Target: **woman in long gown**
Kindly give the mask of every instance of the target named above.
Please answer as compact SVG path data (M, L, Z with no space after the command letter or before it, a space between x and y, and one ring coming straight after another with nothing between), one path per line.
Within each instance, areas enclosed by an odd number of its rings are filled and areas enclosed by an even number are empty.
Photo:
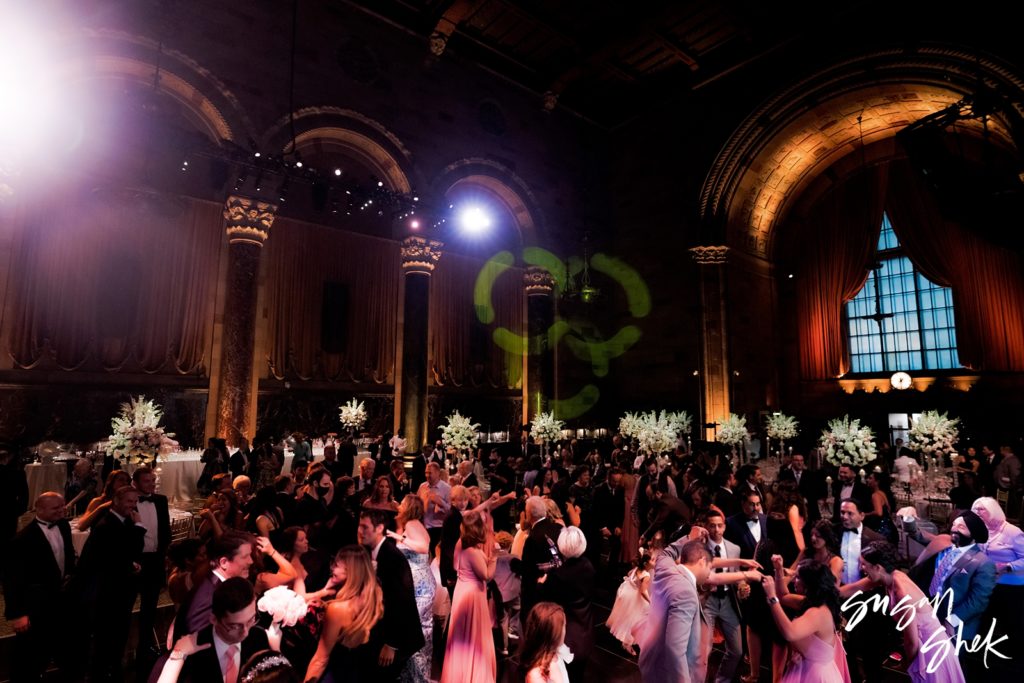
M319 681L334 683L355 683L360 680L359 671L352 653L353 649L368 642L371 629L383 615L383 598L368 551L359 545L350 545L342 548L336 556L332 565L332 571L341 586L335 599L326 606L321 634L316 651L308 666L304 680L308 683Z
M627 473L623 475L621 485L624 492L624 515L623 519L619 562L632 564L636 559L639 546L639 523L632 511L632 501L636 486L636 478L634 474Z
M494 576L497 558L492 542L488 535L484 517L479 511L471 510L464 514L461 529L461 538L455 547L454 562L458 577L453 596L449 631L440 683L495 683L497 665L492 631L493 623L487 599L487 584Z
M804 596L799 605L799 615L791 620L783 609L777 596L773 577L762 577L762 584L772 617L782 637L789 645L788 659L781 677L781 683L851 683L839 629L841 617L838 591L831 571L827 565L811 560L805 560L799 564L794 582L796 589Z
M889 611L903 599L916 608L912 623L906 625L903 631L905 655L911 662L907 671L913 683L964 683L965 679L956 653L948 648L929 647L927 653L921 650L930 642L934 644L947 639L947 634L936 616L928 599L910 577L894 568L899 559L895 548L887 542L875 541L862 550L861 558L866 578L885 589L889 600ZM909 611L893 618L906 621Z
M416 602L425 641L424 646L411 656L401 674L401 681L428 683L431 675L431 656L433 645L433 608L435 596L436 582L430 566L429 549L430 540L428 532L422 523L424 512L423 503L417 495L407 494L400 504L397 519L397 532L387 532L397 542L397 546L409 562L412 573Z

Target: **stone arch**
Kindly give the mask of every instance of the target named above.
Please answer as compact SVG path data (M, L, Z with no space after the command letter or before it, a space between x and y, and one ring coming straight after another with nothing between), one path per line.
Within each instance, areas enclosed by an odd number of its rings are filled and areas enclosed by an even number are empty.
M160 93L173 99L182 106L192 124L216 144L226 141L237 143L251 141L251 127L238 101L228 88L208 70L183 53L160 46L151 39L117 31L95 30L86 32L86 45L77 57L64 61L59 68L60 77L68 84L81 83L101 79L119 79L151 87L156 86Z
M434 195L440 200L454 190L469 186L480 188L501 203L514 220L520 244L525 245L539 245L544 231L542 217L536 198L523 179L501 164L490 160L479 158L466 158L448 165L432 186Z
M263 146L274 153L297 152L303 156L317 156L333 150L344 154L354 159L387 185L391 191L410 194L419 183L412 164L412 155L396 135L374 120L355 111L334 107L309 107L294 113L295 147L292 151L291 121L287 115L276 122L263 138Z
M883 50L847 60L812 76L777 94L747 117L722 148L702 188L700 210L702 219L720 230L729 245L765 259L771 252L775 230L800 194L833 165L861 149L892 138L899 130L974 93L980 78L990 87L1017 93L1024 91L1024 82L1007 67L993 59L950 48L930 47L911 53L899 49ZM1007 145L1012 144L1006 123L993 116L988 127L996 139ZM962 128L967 131L981 127L967 121Z

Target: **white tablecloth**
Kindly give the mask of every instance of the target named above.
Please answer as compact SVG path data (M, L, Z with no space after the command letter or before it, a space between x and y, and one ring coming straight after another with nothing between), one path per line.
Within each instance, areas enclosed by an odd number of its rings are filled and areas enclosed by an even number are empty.
M81 557L86 542L90 534L90 530L82 531L78 530L78 517L70 521L73 545L75 549L76 556ZM172 527L178 522L185 522L192 519L193 516L191 512L173 508L168 509Z
M50 463L46 464L36 463L31 463L25 466L25 471L29 493L28 505L31 509L36 499L42 492L53 491L64 494L67 475L67 466L63 463Z

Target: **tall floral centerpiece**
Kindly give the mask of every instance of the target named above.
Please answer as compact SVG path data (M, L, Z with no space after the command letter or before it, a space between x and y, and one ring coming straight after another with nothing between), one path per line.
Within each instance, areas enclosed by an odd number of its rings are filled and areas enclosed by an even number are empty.
M636 439L643 425L643 414L627 412L619 421L619 433L631 442Z
M465 459L465 453L476 448L478 443L478 435L479 423L471 423L471 417L463 416L457 410L447 417L447 424L440 427L443 443L447 449L453 449Z
M944 466L944 458L951 455L954 451L954 445L958 440L959 433L957 427L959 423L959 418L950 419L947 413L940 414L936 411L926 411L916 419L908 434L908 447L912 450L923 454L925 462L929 465L928 469L930 477L934 481L934 473L939 472ZM955 463L953 463L954 483L957 479Z
M653 411L643 415L640 428L637 437L640 452L652 456L659 456L675 449L678 438L677 423L669 419L669 414L662 410L660 414Z
M686 411L668 412L668 421L675 431L678 439L682 439L685 435L687 442L687 449L689 452L690 446L690 436L692 429L692 416Z
M159 454L170 452L174 443L171 438L175 434L166 432L159 423L162 417L162 409L153 402L140 395L121 405L120 414L111 420L112 432L105 452L127 463L138 465L155 466Z
M565 421L555 418L553 411L539 413L534 417L530 434L536 442L544 444L545 452L548 451L550 443L557 441L561 436L561 431Z
M766 429L766 433L769 439L777 439L779 442L779 456L781 458L785 450L784 440L795 438L798 434L797 427L798 423L795 417L786 415L782 413L774 413L767 418ZM769 443L769 453L770 451L770 441Z
M340 421L343 426L349 429L352 434L362 429L366 423L367 415L365 408L364 403L353 398L350 401L340 406Z
M749 439L749 434L746 427L746 418L733 413L730 413L726 418L722 420L720 429L716 437L717 441L730 446L734 457L737 453L737 449Z
M836 467L847 466L860 468L877 457L877 451L872 430L868 427L861 425L859 420L852 419L847 415L842 418L829 421L827 429L823 430L820 441L820 445L825 454L825 460Z

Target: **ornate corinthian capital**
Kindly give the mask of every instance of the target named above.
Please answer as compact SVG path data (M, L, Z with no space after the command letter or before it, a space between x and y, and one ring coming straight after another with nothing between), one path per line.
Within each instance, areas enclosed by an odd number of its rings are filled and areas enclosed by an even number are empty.
M430 274L434 270L436 263L441 259L443 243L438 241L415 236L409 236L403 239L401 247L402 268L405 273L421 273Z
M539 295L550 295L554 289L554 278L546 269L535 266L531 266L526 269L523 275L524 288L527 296Z
M699 246L688 249L692 257L699 265L714 265L723 264L726 262L729 249L729 246Z
M230 244L241 243L247 243L262 246L267 237L276 216L278 206L243 197L235 196L230 196L226 202L223 214L225 221L225 227Z

